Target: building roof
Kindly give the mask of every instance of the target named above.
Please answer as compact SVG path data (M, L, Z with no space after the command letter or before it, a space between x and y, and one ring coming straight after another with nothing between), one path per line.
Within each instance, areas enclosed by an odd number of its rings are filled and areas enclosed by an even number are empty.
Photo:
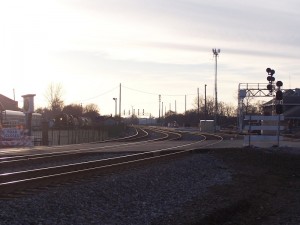
M15 111L19 110L18 105L18 101L15 101L1 94L0 95L0 109L1 111L6 110L15 110Z
M285 90L283 94L283 101L284 110L283 115L284 113L285 118L290 119L300 119L300 89L295 89L295 91L293 90ZM264 110L265 112L269 107L269 109L274 105L273 100L271 100L263 104Z
M296 106L292 108L291 108L288 110L284 111L284 113L283 113L285 117L285 118L294 119L299 119L300 117L300 106Z
M300 107L300 96L298 95L288 95L287 96L286 91L283 96L283 105L288 105L295 106L299 105ZM269 106L273 104L273 99L263 104L264 108L265 107Z
M283 104L286 105L300 105L300 96L284 96L283 99Z

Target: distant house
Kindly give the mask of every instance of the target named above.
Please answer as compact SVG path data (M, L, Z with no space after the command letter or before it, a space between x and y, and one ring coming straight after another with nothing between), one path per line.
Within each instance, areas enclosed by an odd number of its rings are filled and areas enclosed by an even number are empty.
M300 89L296 88L298 89L292 90L284 90L283 93L283 113L285 120L285 121L289 127L290 128L299 128L300 126ZM263 110L265 115L271 115L274 106L272 100L263 105Z
M19 111L18 105L18 101L15 101L1 94L0 95L0 111L9 110Z

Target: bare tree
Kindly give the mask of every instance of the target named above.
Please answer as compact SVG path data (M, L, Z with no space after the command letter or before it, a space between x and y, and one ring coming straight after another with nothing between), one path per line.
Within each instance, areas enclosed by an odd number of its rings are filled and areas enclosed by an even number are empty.
M101 114L99 114L99 109L97 105L92 103L87 105L86 105L83 110L84 116L86 116L90 118L94 119Z
M62 99L62 93L63 89L61 84L55 84L51 83L46 91L45 97L47 100L48 104L48 108L52 111L54 115L59 113L63 111L62 110L64 106L64 102Z
M206 107L207 115L209 116L214 115L214 98L210 96L207 96L206 101ZM205 100L202 95L201 97L200 95L199 100L199 104L200 110L199 108L200 113L204 114L205 112ZM194 101L193 105L196 110L198 107L198 98L197 96L194 100Z
M224 116L231 117L236 116L236 108L232 105L221 101L219 102L218 103L218 113L220 116ZM206 103L207 116L213 116L215 108L214 109L215 102L213 97L209 96L207 96ZM202 95L199 99L200 114L203 114L204 116L205 110L205 100ZM195 98L193 104L193 106L196 110L198 107L198 98Z
M237 107L236 107L231 104L226 104L225 109L225 116L230 117L232 117L237 116Z
M98 106L96 104L92 103L87 105L86 105L83 110L84 113L93 112L99 113L99 111L100 111Z
M243 110L245 114L263 114L263 104L266 102L259 100L257 101L256 102L254 97L250 97L248 96L244 99L243 106Z

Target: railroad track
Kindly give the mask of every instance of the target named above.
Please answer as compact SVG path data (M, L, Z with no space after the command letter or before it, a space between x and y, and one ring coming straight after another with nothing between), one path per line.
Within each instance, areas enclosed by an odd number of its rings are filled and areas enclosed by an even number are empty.
M112 173L126 169L131 169L141 165L145 166L149 163L155 163L181 157L199 148L203 148L218 142L223 141L221 137L209 134L199 134L199 132L184 132L158 128L154 127L149 127L145 128L139 127L143 131L138 141L131 142L131 138L127 139L131 143L117 145L86 147L80 149L63 151L63 153L33 154L29 156L5 159L0 162L1 167L21 167L24 162L41 166L31 169L23 169L19 171L0 173L0 197L5 198L15 196L28 190L37 189L51 185L64 183L89 177L98 176L103 174ZM141 152L103 159L99 159L89 160L84 162L80 161L72 163L66 163L63 159L72 156L78 157L81 154L94 154L110 146L112 148L125 148L126 149L135 147L137 148L154 147L150 150L145 152ZM43 167L44 162L49 160L56 161L60 158L62 163L58 165ZM148 133L159 134L159 138L150 138L145 141L146 136L150 137ZM192 141L186 141L187 137L199 138ZM204 142L208 139L214 139L214 141L208 143ZM180 141L184 138L186 143L182 144ZM175 143L177 139L181 143ZM162 144L169 143L164 147Z
M12 156L4 156L0 157L0 167L5 168L10 167L10 168L32 164L40 164L44 162L53 162L62 161L67 158L69 162L70 161L75 160L82 158L86 156L96 155L106 150L115 148L120 147L140 144L147 143L153 141L161 141L169 139L172 140L171 136L165 131L161 131L157 129L149 129L149 131L154 132L160 136L148 140L145 138L149 137L149 133L145 129L138 127L140 128L136 128L136 134L124 138L112 139L110 141L110 145L108 141L100 142L95 142L87 144L78 144L65 146L63 150L62 146L52 147L50 152L40 152L46 149L50 149L47 147L40 147L35 149L35 153L29 154L20 155ZM126 142L121 144L115 142ZM176 138L181 136L177 134ZM106 145L98 145L104 143Z

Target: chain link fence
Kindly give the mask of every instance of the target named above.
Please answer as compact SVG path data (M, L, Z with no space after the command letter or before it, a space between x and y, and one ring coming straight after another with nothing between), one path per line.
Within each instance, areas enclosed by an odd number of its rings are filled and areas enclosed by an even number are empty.
M76 144L94 142L107 140L113 138L124 136L126 131L126 127L124 124L96 127L77 128L67 127L63 127L49 128L47 124L44 124L41 129L33 129L32 134L34 137L34 145L41 145L50 146L61 145Z

